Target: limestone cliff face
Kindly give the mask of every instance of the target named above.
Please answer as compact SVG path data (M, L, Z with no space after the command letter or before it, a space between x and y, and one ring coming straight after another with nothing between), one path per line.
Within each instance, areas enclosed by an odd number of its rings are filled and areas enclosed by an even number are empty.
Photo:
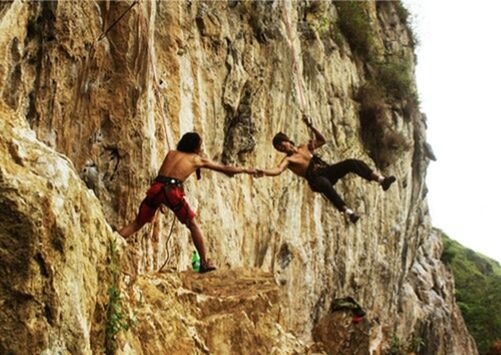
M187 181L188 201L196 209L210 255L222 269L214 275L213 288L210 274L192 284L193 275L176 274L189 268L192 245L185 227L173 221L172 213L160 214L122 250L127 277L122 282L123 308L137 317L136 326L118 336L118 349L125 353L160 353L163 347L177 353L292 353L349 351L386 351L397 338L401 345L414 342L423 354L477 353L453 300L453 281L439 260L441 244L432 231L426 200L425 174L430 152L425 140L425 117L397 86L388 86L383 94L368 83L388 80L388 58L400 57L412 74L414 59L411 37L395 2L364 2L363 10L371 31L370 43L377 53L372 57L349 41L338 20L347 9L330 2L229 1L91 2L23 2L19 0L0 3L0 148L0 247L2 352L59 351L74 353L99 352L105 345L106 292L111 281L108 241L117 238L106 223L119 227L132 219L167 150L187 131L195 130L203 135L205 154L216 162L263 167L276 166L280 158L269 142L277 131L284 131L297 142L309 140L298 109L304 104L316 127L330 139L320 153L327 162L358 158L386 174L396 175L399 181L385 194L377 185L349 175L335 186L350 206L363 216L356 225L348 225L330 203L310 190L305 182L288 171L276 178L229 177L205 170L201 181ZM364 325L371 333L362 343L342 317L329 313L333 299L352 295L368 313ZM219 278L236 282L221 300L214 296ZM343 348L329 341L329 330L343 333ZM239 286L261 296L256 299L237 292ZM154 274L167 258L167 275ZM261 270L236 275L236 268ZM391 98L377 102L381 94Z
M24 117L0 105L0 128L2 135L0 142L0 225L1 254L0 269L1 330L0 353L35 353L44 350L54 353L65 351L71 353L87 353L100 348L98 344L104 341L104 318L107 301L105 285L109 282L109 273L107 269L107 239L112 232L104 217L99 201L86 187L76 173L73 165L67 158L36 139L35 133L29 128Z

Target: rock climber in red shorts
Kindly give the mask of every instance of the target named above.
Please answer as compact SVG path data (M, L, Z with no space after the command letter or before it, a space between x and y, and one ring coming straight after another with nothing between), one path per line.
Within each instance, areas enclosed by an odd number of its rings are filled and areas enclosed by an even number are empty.
M200 168L205 168L224 173L229 176L241 173L255 174L255 169L228 166L215 163L200 156L202 141L201 137L194 131L183 135L177 146L177 150L172 150L167 153L155 181L148 190L144 199L141 203L137 217L133 222L120 230L119 234L126 238L139 230L144 224L151 222L158 208L163 204L169 207L180 221L187 226L191 233L192 239L201 259L200 272L207 272L215 269L214 265L207 259L202 234L194 218L196 214L192 211L184 196L183 183L194 171L199 176Z

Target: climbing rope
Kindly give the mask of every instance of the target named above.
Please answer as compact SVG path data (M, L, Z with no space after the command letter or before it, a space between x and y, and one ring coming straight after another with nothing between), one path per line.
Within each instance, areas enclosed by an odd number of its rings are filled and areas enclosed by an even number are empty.
M173 222L172 222L169 234L166 241L166 248L167 256L164 262L160 268L159 268L158 272L162 272L162 271L166 264L170 261L170 257L169 242L172 235L173 229L176 221L176 217L174 216Z
M166 116L165 111L164 101L160 93L160 86L155 64L154 57L154 48L152 41L150 37L148 37L148 58L153 78L153 89L155 96L156 100L160 105L160 114L162 118L162 124L164 136L166 144L167 151L170 150L172 145L169 138L168 131L168 120ZM167 256L161 267L159 268L158 272L161 272L165 266L170 260L170 253L169 244L177 218L176 218L174 214L169 234L166 240L165 248L167 253ZM149 22L144 14L142 7L138 14L139 20L144 27L149 31ZM158 217L158 213L157 213L153 222L154 224ZM154 229L152 228L151 234L153 234Z
M153 89L155 96L156 100L160 106L160 114L162 117L162 125L164 132L164 136L168 151L170 148L173 145L169 136L168 123L167 125L168 120L165 114L165 108L164 101L160 93L161 89L155 63L154 56L154 47L151 38L148 38L148 58L153 78ZM139 12L139 18L145 27L148 27L148 23L142 9Z
M136 5L139 3L139 0L135 0L116 20L104 31L101 34L98 38L97 40L98 42L102 40L108 33L123 17L126 14Z
M94 56L96 51L96 44L102 40L108 33L135 5L139 3L139 0L135 0L111 25L106 28L91 45L87 56L83 65L82 73L78 76L76 96L73 109L73 113L78 112L80 108L81 100L82 93L86 93L88 89L88 77L90 73L90 63L94 60Z
M294 41L295 37L293 35L292 27L289 14L288 9L291 4L288 0L287 2L284 2L283 10L283 14L284 22L286 28L287 34L287 42L291 52L292 59L295 77L296 77L295 84L298 95L298 99L299 109L308 122L312 125L312 118L306 113L310 111L310 109L308 106L308 102L305 97L304 83L302 75L300 75L300 71L298 55L295 49L294 45ZM313 138L314 134L313 130L309 130L310 137Z
M295 77L295 85L296 91L298 95L298 100L299 108L302 114L307 114L305 113L310 110L307 106L307 100L305 99L303 78L300 74L300 72L298 56L294 47L294 38L291 25L290 18L288 12L288 6L290 5L290 1L286 3L284 3L283 10L284 23L286 28L287 34L287 42L291 52L292 59Z

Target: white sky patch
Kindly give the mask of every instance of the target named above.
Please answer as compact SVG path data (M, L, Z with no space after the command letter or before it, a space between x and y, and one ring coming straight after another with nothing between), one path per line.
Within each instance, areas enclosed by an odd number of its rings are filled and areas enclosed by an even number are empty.
M498 18L501 13L501 0L480 0L475 2L463 0L403 0L404 4L414 16L413 23L420 43L417 49L417 81L421 102L421 109L428 117L428 139L439 161L430 163L427 179L429 190L428 198L433 225L441 229L453 239L472 249L495 259L501 261L501 233L497 224L501 209L501 129L499 87L501 80L501 23Z

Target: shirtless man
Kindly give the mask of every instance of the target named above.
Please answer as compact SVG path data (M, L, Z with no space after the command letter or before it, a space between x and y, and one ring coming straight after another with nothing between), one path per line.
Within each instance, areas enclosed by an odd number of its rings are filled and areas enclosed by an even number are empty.
M180 221L190 230L193 242L201 258L200 272L207 272L215 269L214 265L207 259L202 234L195 220L195 214L191 209L184 197L183 183L195 170L199 179L201 167L224 173L230 177L236 174L242 173L255 174L256 170L239 167L227 166L215 163L200 156L202 141L201 137L194 131L183 135L177 146L177 150L172 150L168 152L160 168L155 181L148 190L145 197L140 206L136 219L118 232L126 239L141 228L146 223L151 222L158 208L163 204L169 207Z
M385 177L373 171L362 161L354 159L345 160L336 164L329 165L313 154L314 150L322 146L326 143L326 139L317 129L313 127L307 116L303 114L303 120L309 129L313 131L315 138L308 143L297 146L283 133L277 133L273 139L273 146L279 151L287 154L278 166L273 169L257 169L257 176L276 176L280 174L287 168L297 175L306 179L313 191L321 193L329 199L337 209L343 213L348 220L355 224L360 217L352 211L334 189L333 185L341 178L350 173L354 173L369 181L377 181L382 187L385 192L396 179L395 176Z

